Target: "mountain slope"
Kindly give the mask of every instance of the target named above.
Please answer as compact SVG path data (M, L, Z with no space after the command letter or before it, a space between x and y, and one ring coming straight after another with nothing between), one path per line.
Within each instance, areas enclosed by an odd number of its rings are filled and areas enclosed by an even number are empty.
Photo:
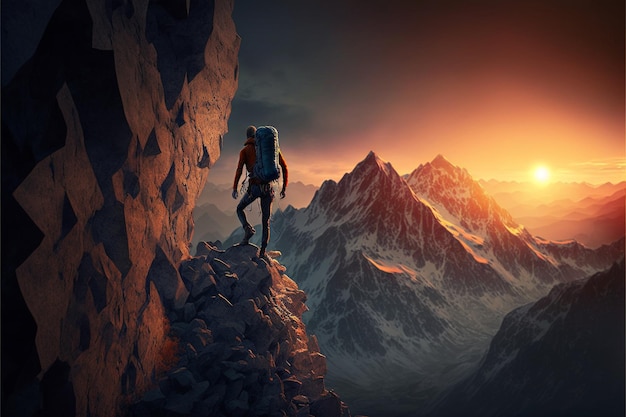
M193 213L194 221L194 234L192 240L192 246L197 246L198 242L209 241L224 240L240 223L234 210L230 215L222 211L215 205L210 203L194 207Z
M575 278L579 278L594 272L606 265L596 263L596 255L594 251L586 250L574 243L579 249L577 259L567 263L564 256L559 263L545 250L545 241L535 239L524 227L513 220L512 216L497 203L466 170L456 167L439 155L431 162L420 166L407 178L407 182L419 198L428 202L439 215L447 228L461 239L468 235L473 238L464 240L478 256L489 260L497 271L518 285L525 285L521 276L542 280L546 283L566 281ZM560 248L568 252L568 245L549 242L557 256Z
M446 416L466 415L485 416L515 415L520 416L624 416L624 324L624 259L620 263L589 278L557 286L545 297L536 302L517 309L506 316L478 370L470 377L449 392L433 415Z

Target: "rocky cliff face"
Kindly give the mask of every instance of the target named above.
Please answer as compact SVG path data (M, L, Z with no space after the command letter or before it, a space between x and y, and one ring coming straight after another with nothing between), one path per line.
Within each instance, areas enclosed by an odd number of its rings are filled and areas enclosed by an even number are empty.
M233 96L237 87L239 40L231 17L232 1L116 0L62 0L50 18L34 53L2 90L2 359L3 411L15 415L29 415L39 409L46 415L106 416L119 414L134 397L148 388L161 369L168 327L164 312L182 307L190 294L179 274L180 261L189 257L188 247L193 229L192 210L213 163L218 159ZM3 32L3 44L16 34ZM34 10L43 2L29 1ZM12 9L3 7L3 19Z

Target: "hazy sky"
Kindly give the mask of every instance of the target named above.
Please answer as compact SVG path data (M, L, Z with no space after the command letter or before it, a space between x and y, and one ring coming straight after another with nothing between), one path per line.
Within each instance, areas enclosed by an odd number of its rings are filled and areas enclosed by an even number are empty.
M586 0L427 1L367 0L235 0L234 20L241 38L239 88L235 98L222 154L209 179L217 183L232 183L239 149L245 139L246 126L272 124L279 130L281 147L289 165L292 180L319 185L325 178L339 179L372 150L403 174L441 153L454 164L465 168L476 178L527 181L534 166L545 163L555 180L599 182L626 180L624 124L624 1Z

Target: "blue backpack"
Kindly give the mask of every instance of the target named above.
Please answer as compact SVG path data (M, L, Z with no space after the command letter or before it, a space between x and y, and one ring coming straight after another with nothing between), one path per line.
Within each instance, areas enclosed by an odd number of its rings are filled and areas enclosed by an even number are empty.
M279 162L279 152L278 131L272 126L261 126L256 131L255 139L256 161L253 169L252 176L256 178L262 183L268 183L278 179L280 175Z

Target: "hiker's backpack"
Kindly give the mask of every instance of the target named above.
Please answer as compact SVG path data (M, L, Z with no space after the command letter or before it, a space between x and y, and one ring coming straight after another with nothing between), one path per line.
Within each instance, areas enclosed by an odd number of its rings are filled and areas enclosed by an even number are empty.
M278 131L272 126L262 126L256 129L255 139L256 161L253 170L252 176L256 178L262 183L268 183L278 179L280 175L279 164L279 152Z

